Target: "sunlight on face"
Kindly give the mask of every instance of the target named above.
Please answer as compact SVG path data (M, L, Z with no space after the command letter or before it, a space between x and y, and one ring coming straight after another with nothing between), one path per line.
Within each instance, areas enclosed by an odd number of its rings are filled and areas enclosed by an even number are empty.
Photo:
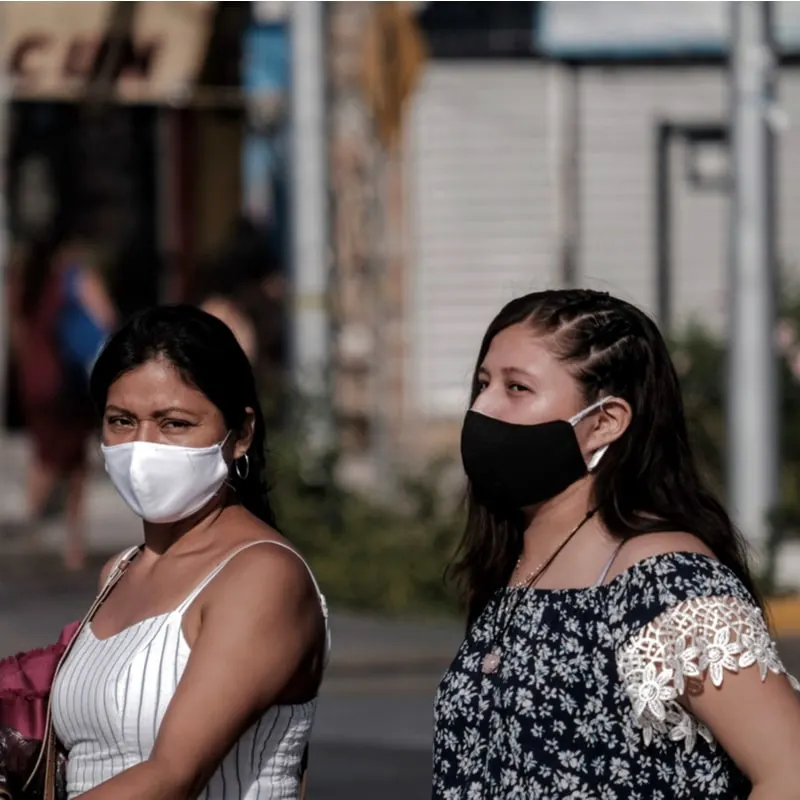
M193 447L207 447L222 441L228 432L221 412L202 392L186 384L176 369L166 360L158 357L124 374L113 383L109 389L103 421L103 442L109 446L137 440Z
M583 409L585 405L580 386L567 369L548 349L544 339L523 323L506 328L494 337L478 374L480 391L471 409L485 415L516 424L534 424L560 419L569 419Z

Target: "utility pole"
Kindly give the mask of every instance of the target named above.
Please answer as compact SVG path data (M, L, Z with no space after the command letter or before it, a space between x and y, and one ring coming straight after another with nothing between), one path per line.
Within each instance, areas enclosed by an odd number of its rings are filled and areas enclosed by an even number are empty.
M7 292L10 251L7 210L7 145L9 133L9 109L11 90L11 82L8 72L7 43L2 40L7 36L7 26L4 18L8 11L4 3L0 3L0 441L3 434L2 427L6 424L4 408L7 404L7 394L6 377L8 373L8 357L10 341L10 325Z
M327 136L324 4L318 0L291 3L291 101L290 122L291 157L290 161L292 293L290 316L290 346L294 389L301 393L302 400L313 404L306 426L310 455L323 454L333 445L333 422L330 392L330 326L328 300L329 281Z
M773 145L768 116L773 100L775 62L770 32L771 2L729 2L732 18L731 83L731 113L733 189L731 215L731 260L729 312L729 382L728 386L729 498L737 521L750 540L758 557L763 555L769 531L768 515L779 500L779 455L778 440L779 408L777 390L778 377L774 341L776 309L776 285L771 215L774 211Z

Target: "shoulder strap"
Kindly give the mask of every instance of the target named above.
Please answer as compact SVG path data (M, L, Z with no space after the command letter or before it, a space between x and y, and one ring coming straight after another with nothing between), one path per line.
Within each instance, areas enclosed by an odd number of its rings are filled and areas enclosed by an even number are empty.
M102 588L80 623L61 656L54 672L53 681L71 651L74 644L83 630L91 621L105 600L140 550L138 546L125 551L116 562ZM32 770L23 787L26 791L44 762L45 766L44 800L55 800L56 741L52 720L52 691L49 696L44 736L37 759Z
M331 645L331 635L327 603L315 575L306 561L294 548L287 544L274 540L257 540L246 544L236 549L225 558L190 594L181 604L176 611L179 616L183 615L199 595L233 558L253 546L261 544L272 545L283 548L294 554L304 565L312 581L316 591L325 623L325 637L326 641L325 662L327 666Z
M626 541L621 541L615 548L612 554L598 578L595 584L595 587L600 586L604 583L616 559L624 545Z
M257 540L248 543L236 549L232 552L207 575L205 579L190 593L177 609L177 613L183 615L200 594L223 569L238 555L251 547L261 544L272 545L283 548L294 554L305 566L312 581L320 600L323 612L327 623L327 607L319 585L309 565L293 547L275 540Z
M117 579L122 576L117 574L124 563L126 569L128 564L134 560L141 550L141 546L134 546L123 552L114 563L112 568L101 590L102 593L110 583L113 579L119 580Z

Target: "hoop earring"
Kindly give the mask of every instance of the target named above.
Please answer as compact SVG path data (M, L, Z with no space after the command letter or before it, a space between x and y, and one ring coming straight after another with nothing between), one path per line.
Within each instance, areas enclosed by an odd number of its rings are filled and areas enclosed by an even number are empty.
M243 481L249 477L250 471L250 465L249 456L246 452L242 457L234 462L235 472L239 479ZM241 468L241 461L244 460L244 469Z

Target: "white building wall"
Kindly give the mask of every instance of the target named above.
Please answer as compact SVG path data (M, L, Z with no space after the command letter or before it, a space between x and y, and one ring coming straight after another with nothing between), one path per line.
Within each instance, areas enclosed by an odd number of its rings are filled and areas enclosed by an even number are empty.
M408 252L408 322L407 407L424 417L456 417L464 411L471 368L485 327L504 302L519 293L558 285L564 144L564 81L557 69L542 63L432 63L413 104L409 129L407 169ZM579 122L580 242L577 276L580 284L608 290L656 313L656 139L658 123L719 124L727 120L728 88L723 67L592 67L581 69ZM672 305L676 329L694 319L721 334L725 332L729 199L724 193L694 188L687 179L685 146L677 141L671 148L672 184ZM778 139L779 253L786 277L800 277L800 108L800 70L786 68L780 78L780 100L791 126Z

